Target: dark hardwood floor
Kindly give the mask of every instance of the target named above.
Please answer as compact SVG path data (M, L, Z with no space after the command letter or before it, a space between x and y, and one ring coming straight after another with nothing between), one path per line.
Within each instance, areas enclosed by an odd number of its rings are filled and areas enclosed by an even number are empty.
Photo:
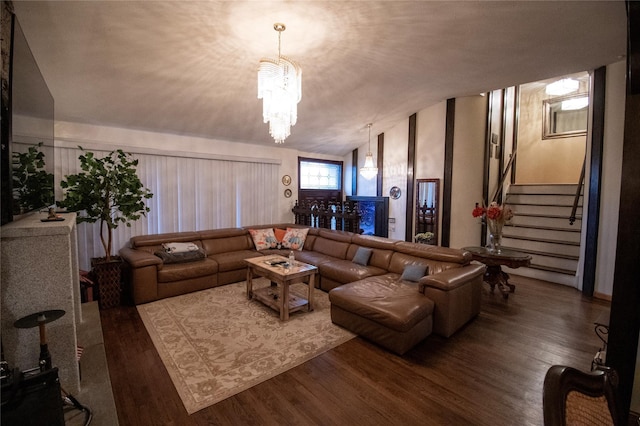
M108 363L120 425L367 425L542 425L542 385L546 371L552 364L564 364L587 370L601 343L594 331L594 322L602 312L608 313L610 302L584 297L577 289L515 276L511 279L518 287L508 300L483 288L482 310L479 316L449 339L433 335L400 358L361 338L356 338L266 382L189 416L186 411L134 307L124 306L102 311L101 316Z

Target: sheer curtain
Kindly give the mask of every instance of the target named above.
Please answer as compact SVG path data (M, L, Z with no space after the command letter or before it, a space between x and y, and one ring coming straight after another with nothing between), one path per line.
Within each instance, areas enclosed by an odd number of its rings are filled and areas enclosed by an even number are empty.
M273 200L278 188L279 163L236 161L152 154L132 154L139 160L137 171L142 183L154 193L153 198L147 201L150 211L146 216L128 226L121 225L114 232L114 254L127 243L132 236L138 235L235 227L277 222L277 203ZM99 224L78 224L78 249L81 269L90 270L90 258L104 256L100 238ZM80 172L79 162L80 148L55 147L56 200L63 199L59 183L64 176ZM87 149L99 157L106 155L110 150Z

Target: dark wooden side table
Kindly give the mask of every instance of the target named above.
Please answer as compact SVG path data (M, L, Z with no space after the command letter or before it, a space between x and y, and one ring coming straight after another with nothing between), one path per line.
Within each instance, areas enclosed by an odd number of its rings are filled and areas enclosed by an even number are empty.
M501 249L500 253L495 253L484 247L465 247L462 249L468 251L473 255L473 259L487 265L483 280L490 285L492 293L496 285L506 300L511 292L512 294L515 290L515 285L508 283L509 275L501 269L503 265L513 269L521 267L525 267L530 266L531 256L527 254L507 249Z

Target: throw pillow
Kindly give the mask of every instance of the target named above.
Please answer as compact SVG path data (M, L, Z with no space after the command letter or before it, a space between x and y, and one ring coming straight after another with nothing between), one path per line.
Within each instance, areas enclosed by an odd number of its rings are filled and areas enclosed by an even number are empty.
M179 263L183 263L196 261L201 260L206 258L206 252L202 249L198 249L194 251L173 252L169 252L162 250L157 250L154 254L162 259L165 264Z
M427 265L410 264L405 266L401 279L409 281L418 282L423 276L427 275Z
M371 256L373 252L372 249L363 247L359 247L354 256L352 260L352 262L363 266L367 266L369 262Z
M162 245L166 252L172 253L176 253L193 251L197 251L199 248L195 243L191 242L182 243L180 242L170 242L168 243L163 243Z
M258 251L269 249L277 247L278 243L272 228L268 228L264 229L249 229L249 232L253 240L255 246Z
M274 234L276 239L279 243L283 243L282 242L286 233L286 229L276 228L274 230Z
M282 241L282 246L285 248L295 250L302 251L309 229L310 228L287 228L287 229Z

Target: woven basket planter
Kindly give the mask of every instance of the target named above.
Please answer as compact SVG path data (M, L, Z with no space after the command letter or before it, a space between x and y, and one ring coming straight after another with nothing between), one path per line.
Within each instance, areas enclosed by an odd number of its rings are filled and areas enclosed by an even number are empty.
M98 289L99 309L105 309L121 305L121 295L122 291L121 280L122 259L118 256L113 256L109 262L102 258L91 258L92 269L92 273L95 279Z

